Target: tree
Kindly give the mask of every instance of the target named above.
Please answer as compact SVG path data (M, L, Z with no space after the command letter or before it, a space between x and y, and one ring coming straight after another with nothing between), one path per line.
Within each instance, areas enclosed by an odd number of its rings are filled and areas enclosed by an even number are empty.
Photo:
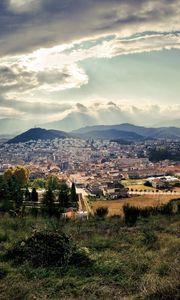
M59 188L59 181L57 177L55 176L49 176L47 180L47 188L52 190L52 191L60 189Z
M32 183L32 187L38 189L44 189L46 186L46 180L43 178L39 178L35 179Z
M7 187L6 183L3 176L1 174L0 179L0 201L1 201L6 197Z
M1 175L0 178L0 211L2 212L6 212L12 209L12 207L13 203L10 200L8 189L7 183L5 182L4 178L5 177Z
M31 201L36 202L38 202L38 191L37 193L36 188L33 188L31 194Z
M45 193L43 197L43 202L44 208L43 206L43 211L50 216L54 215L55 213L55 197L52 190L50 189L48 189Z
M31 199L31 193L30 193L28 188L26 188L25 195L25 201L30 201Z
M65 182L61 182L59 189L59 197L58 195L59 206L60 212L64 211L65 208L67 208L71 207L70 198L70 192L69 188Z
M18 166L14 168L9 168L9 169L5 171L4 176L4 180L5 180L7 184L13 179L20 188L27 186L28 176L29 176L29 172L26 168L19 166Z
M19 166L15 168L10 168L5 172L3 176L4 182L6 186L6 200L11 201L9 202L10 204L12 200L13 202L13 204L12 205L16 211L19 211L21 209L23 202L23 192L22 188L25 186L27 186L28 176L29 174L28 170L23 167L19 167Z
M71 187L70 194L70 199L71 205L72 207L77 209L78 207L78 196L76 192L76 190L75 183L73 182Z
M21 188L27 185L28 178L29 174L29 172L26 168L22 167L18 167L20 166L16 167L13 171L13 174L16 181L20 188L21 186Z

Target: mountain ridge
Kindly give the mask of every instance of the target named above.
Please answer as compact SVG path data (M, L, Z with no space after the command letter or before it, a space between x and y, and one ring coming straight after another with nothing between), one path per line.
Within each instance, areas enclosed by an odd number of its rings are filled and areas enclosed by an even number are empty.
M26 142L30 140L36 140L40 139L45 140L49 139L51 140L57 138L65 139L66 138L75 138L90 139L88 138L97 139L107 139L111 140L118 139L116 140L134 141L138 141L148 139L159 139L163 138L172 139L180 139L180 128L173 127L147 128L149 127L137 126L132 124L126 123L116 125L104 125L90 126L82 128L69 132L62 131L51 129L47 130L42 128L32 128L13 138L8 141L8 143L13 143Z

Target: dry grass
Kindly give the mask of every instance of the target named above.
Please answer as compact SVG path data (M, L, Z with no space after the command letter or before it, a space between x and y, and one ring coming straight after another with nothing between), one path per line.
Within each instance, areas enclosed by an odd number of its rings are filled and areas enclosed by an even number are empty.
M106 200L96 201L92 203L92 207L94 211L95 212L98 207L108 207L109 211L109 216L116 215L123 215L123 205L128 203L133 206L138 207L147 207L156 206L167 203L168 203L171 199L180 198L174 195L144 195L142 196L136 196L129 198L117 200Z

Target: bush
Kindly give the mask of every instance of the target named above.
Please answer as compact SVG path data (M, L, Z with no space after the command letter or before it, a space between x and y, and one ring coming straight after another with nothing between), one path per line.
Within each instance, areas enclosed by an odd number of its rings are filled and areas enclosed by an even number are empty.
M132 226L135 225L136 222L138 218L139 214L139 209L135 207L131 206L128 204L126 205L124 205L123 208L125 218L125 222L128 226Z
M106 207L100 207L96 209L96 213L95 214L97 217L104 218L108 215L108 208Z
M91 265L92 265L92 261L89 255L89 251L88 248L84 247L81 248L77 249L76 249L72 255L70 259L70 264L72 264L79 267L79 266L82 267L87 267Z
M74 247L72 242L70 238L63 233L43 232L37 232L29 238L20 242L15 245L12 249L8 250L4 257L4 258L8 260L12 260L18 264L25 263L27 262L31 264L35 267L56 266L60 266L67 265L72 254Z

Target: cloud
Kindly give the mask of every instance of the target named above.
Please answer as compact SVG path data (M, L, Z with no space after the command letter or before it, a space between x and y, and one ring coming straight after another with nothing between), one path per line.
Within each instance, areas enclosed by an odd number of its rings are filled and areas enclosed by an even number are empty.
M7 64L0 64L0 83L1 93L4 93L13 91L21 93L34 89L43 89L51 91L58 91L70 88L80 87L82 85L88 83L88 78L84 71L79 67L75 63L70 65L63 65L59 68L53 67L55 68L45 68L42 70L32 70L27 66L25 66L19 62L13 64L9 64L9 66L7 61Z
M40 4L41 4L39 0L10 0L7 2L8 8L9 10L13 12L19 13L23 13L32 12L40 8Z
M88 83L88 76L85 72L79 65L80 62L91 58L110 58L115 56L136 53L151 51L157 51L163 49L168 49L175 48L180 49L180 33L151 33L123 38L123 39L118 36L110 36L97 41L90 39L87 47L85 42L68 45L61 45L51 48L38 50L28 55L21 55L16 57L14 63L12 58L4 59L2 64L0 64L0 84L1 92L5 92L9 93L13 91L17 93L22 93L34 89L39 89L51 92L56 91L60 91L72 88L78 88Z
M167 122L174 119L180 120L180 105L154 105L146 103L140 107L138 105L124 104L126 101L118 100L115 102L110 102L105 99L91 101L89 105L85 105L81 103L73 103L69 104L63 103L46 103L44 102L40 103L36 102L32 103L28 101L24 102L4 99L1 96L0 101L0 110L1 118L9 118L17 120L18 117L18 125L21 129L21 131L30 127L34 124L42 124L54 121L62 120L65 118L63 130L70 130L79 127L88 125L105 124L109 125L113 124L130 123L139 125L152 126L159 124L164 124L166 119ZM29 122L24 124L25 120ZM1 132L3 132L3 128L1 128ZM71 121L69 125L69 120Z
M130 0L124 1L114 0L110 1L104 0L36 0L2 0L0 6L0 15L1 23L0 32L1 44L0 55L12 55L18 53L30 52L35 49L43 47L49 47L64 43L70 43L74 41L111 34L116 34L122 37L131 35L137 33L153 31L160 32L171 32L180 30L179 16L180 12L180 2L177 0L166 1L168 0Z

